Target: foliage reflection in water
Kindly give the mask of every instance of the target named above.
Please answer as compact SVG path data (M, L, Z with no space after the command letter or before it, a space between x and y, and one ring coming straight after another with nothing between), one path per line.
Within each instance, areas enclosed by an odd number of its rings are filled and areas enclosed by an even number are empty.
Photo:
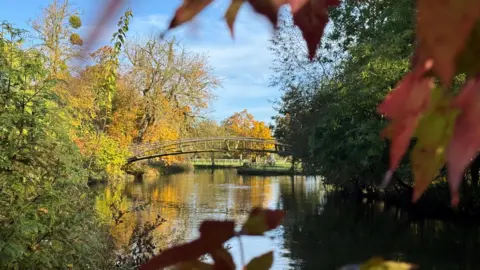
M275 253L274 269L335 269L345 264L364 261L373 256L381 256L388 259L407 261L420 265L422 269L480 269L480 257L475 255L480 252L480 236L478 226L465 224L456 224L433 220L421 220L414 218L405 211L379 203L361 203L341 198L335 195L326 193L319 178L279 176L274 177L238 176L234 170L216 170L172 175L146 179L142 182L126 181L122 188L125 197L122 207L126 209L151 202L144 210L126 214L124 223L111 230L118 246L128 243L136 223L147 221L153 222L158 215L168 220L154 232L159 247L191 240L198 236L198 226L204 219L235 219L238 225L245 222L250 208L257 206L286 210L287 215L282 225L271 233L272 241L267 241L253 237L244 240L245 261L274 247ZM113 197L112 191L105 187L105 192L97 198L97 209L107 219L110 214L106 205ZM229 242L236 264L241 263L238 241Z

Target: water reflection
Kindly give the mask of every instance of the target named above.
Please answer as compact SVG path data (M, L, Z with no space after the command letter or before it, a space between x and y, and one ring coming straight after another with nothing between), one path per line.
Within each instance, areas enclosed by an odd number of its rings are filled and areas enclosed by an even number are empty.
M387 208L381 203L361 203L349 201L333 195L324 196L320 204L311 199L311 195L297 190L293 191L286 185L281 185L280 196L288 216L284 224L284 248L290 251L291 268L310 269L335 269L346 263L359 262L376 255L395 260L407 261L420 265L422 269L480 269L480 243L478 226L470 225L462 225L432 220L411 220L407 212L394 208Z
M205 219L234 219L243 224L251 207L259 206L286 210L287 216L281 227L268 234L274 240L265 242L254 240L244 245L247 254L256 255L271 248L272 242L275 247L275 269L335 269L343 264L361 261L376 255L413 262L421 265L423 269L480 269L480 256L476 256L480 250L478 226L458 225L436 221L412 221L406 212L386 207L382 204L365 204L344 200L325 193L320 179L312 177L296 177L280 176L276 177L238 176L234 170L217 170L165 176L155 179L146 179L142 182L127 181L117 188L125 195L122 206L125 209L151 201L150 205L143 211L127 214L124 223L112 228L112 234L119 246L127 243L137 222L153 221L158 213L168 221L155 231L161 246L173 242L182 242L190 240L198 236L197 226ZM107 220L110 214L106 205L120 195L106 188L104 193L97 200L97 209ZM231 241L235 260L239 262L238 241Z

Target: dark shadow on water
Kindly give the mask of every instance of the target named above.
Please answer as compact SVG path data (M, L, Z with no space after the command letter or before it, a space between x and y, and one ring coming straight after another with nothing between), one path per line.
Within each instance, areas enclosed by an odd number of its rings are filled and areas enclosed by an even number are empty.
M410 215L406 212L394 207L386 208L380 203L360 203L342 198L332 194L326 196L320 205L317 200L308 199L303 192L294 192L292 188L285 187L281 189L281 199L287 215L284 225L285 249L290 251L289 257L293 260L292 267L303 269L336 269L340 266L351 263L362 262L374 256L381 256L385 258L410 262L419 265L421 269L480 269L480 247L479 226L472 224L455 224L451 222L432 220L422 220L417 217L413 221Z

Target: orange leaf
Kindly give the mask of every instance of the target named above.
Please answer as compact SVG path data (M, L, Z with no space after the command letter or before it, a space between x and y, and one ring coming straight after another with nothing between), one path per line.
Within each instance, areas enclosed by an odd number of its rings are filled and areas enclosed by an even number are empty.
M424 57L433 59L434 63L433 69L439 78L448 86L455 73L455 64L457 56L461 53L465 45L467 39L471 33L475 23L480 15L480 1L476 0L417 0L417 7L418 11L416 28L417 34L417 38L420 42L420 52Z
M271 230L277 227L281 222L285 215L284 211L278 210L272 210L257 208L253 208L246 222L243 226L242 231L244 234L251 235L263 235L264 232Z
M174 17L171 21L169 26L169 30L170 29L174 28L186 22L191 20L207 6L213 1L211 0L184 0L183 4L177 9Z
M251 270L270 269L273 264L273 252L269 252L257 257L253 258L244 268L244 269L249 270Z
M460 93L453 102L454 107L462 109L456 120L452 139L449 144L447 149L448 175L453 207L458 205L459 199L458 192L462 177L465 169L476 156L480 147L480 125L478 125L478 119L480 119L480 77L468 80Z
M340 0L313 0L307 1L295 0L291 0L294 24L299 27L306 42L308 47L309 57L311 60L315 56L317 47L319 45L324 32L325 27L328 22L328 8L340 5Z
M239 10L244 2L244 0L232 0L232 1L229 7L226 12L225 17L226 21L231 33L232 37L234 36L234 23Z
M422 67L418 67L408 74L399 82L394 90L388 94L382 103L377 108L378 113L383 114L392 121L382 133L382 136L388 137L392 140L390 152L390 168L382 184L384 188L389 182L393 172L398 166L407 149L412 135L417 125L418 118L427 107L429 103L431 89L433 85L432 78L425 77L425 73L431 68L431 62L429 61Z
M227 241L234 236L234 222L230 221L204 221L200 227L200 238L188 243L170 248L166 250L159 255L153 258L139 268L148 270L159 269L182 262L194 261L201 256L207 253L211 253L219 248L221 248L223 243Z

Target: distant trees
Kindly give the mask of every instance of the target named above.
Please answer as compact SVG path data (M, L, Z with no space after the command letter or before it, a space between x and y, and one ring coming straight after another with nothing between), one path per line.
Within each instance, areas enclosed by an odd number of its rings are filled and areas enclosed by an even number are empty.
M260 138L271 139L272 135L270 128L262 121L255 120L253 115L249 113L246 109L245 109L240 112L235 113L231 116L222 121L222 126L227 130L228 134L235 136Z

